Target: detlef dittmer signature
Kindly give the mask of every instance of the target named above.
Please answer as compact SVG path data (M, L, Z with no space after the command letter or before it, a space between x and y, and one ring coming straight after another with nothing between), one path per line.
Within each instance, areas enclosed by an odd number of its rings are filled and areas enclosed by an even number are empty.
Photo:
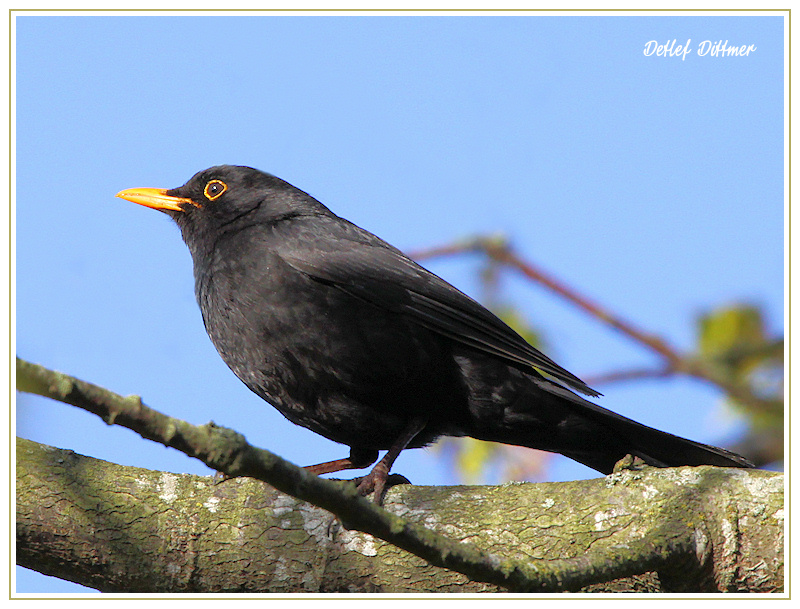
M679 57L683 60L694 52L701 57L737 57L748 56L756 51L757 47L752 44L730 45L728 40L704 40L698 44L696 51L692 48L691 39L682 44L678 44L677 38L660 44L657 40L652 40L645 43L643 52L645 56L670 57Z

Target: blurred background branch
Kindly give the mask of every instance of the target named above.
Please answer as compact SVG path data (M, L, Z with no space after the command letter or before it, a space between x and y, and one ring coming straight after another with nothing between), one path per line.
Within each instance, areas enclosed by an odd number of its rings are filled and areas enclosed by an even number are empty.
M603 385L647 379L667 379L681 375L712 384L723 394L725 405L746 419L748 428L746 434L729 448L746 456L759 466L778 464L783 461L784 399L784 338L769 332L760 307L747 303L724 303L686 323L694 323L696 340L692 351L682 352L664 338L639 327L618 313L603 306L519 254L503 235L478 236L453 243L411 252L412 257L418 260L473 254L481 256L479 276L484 295L484 303L533 345L541 346L542 336L502 295L499 280L503 272L512 271L552 292L601 323L613 329L659 357L661 365L648 368L637 367L580 375L589 385L602 389ZM440 442L439 446L450 458L457 473L467 482L480 482L493 469L502 478L516 480L543 478L549 456L543 453L533 459L530 449L489 444L475 440L454 439Z

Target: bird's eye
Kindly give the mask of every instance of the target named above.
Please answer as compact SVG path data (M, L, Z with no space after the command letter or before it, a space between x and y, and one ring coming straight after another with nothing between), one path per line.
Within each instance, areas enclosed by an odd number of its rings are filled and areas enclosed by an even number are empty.
M204 194L208 199L212 201L216 199L222 195L227 189L227 185L223 182L219 180L210 180L207 184L204 190Z

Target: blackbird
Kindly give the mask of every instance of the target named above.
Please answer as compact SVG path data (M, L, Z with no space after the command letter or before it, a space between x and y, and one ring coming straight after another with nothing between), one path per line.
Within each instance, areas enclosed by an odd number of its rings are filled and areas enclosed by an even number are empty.
M116 196L166 213L176 221L193 258L196 296L208 334L224 361L247 387L279 410L287 419L350 448L350 457L308 467L316 474L366 467L375 462L381 449L389 451L358 484L362 495L375 491L375 501L381 502L390 468L402 449L427 446L441 436L463 436L560 453L608 475L622 458L632 455L653 466L712 465L727 467L753 467L746 459L726 450L685 439L643 425L601 407L576 394L601 395L532 346L487 309L376 236L338 216L308 194L273 175L248 167L223 165L199 172L182 186L169 190L146 188L124 190Z

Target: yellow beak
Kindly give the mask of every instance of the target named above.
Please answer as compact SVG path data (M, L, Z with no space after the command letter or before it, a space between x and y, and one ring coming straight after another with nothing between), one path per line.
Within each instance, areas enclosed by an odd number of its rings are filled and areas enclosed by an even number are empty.
M148 207L161 210L178 211L180 212L185 211L180 204L188 204L195 205L191 199L171 196L167 195L167 190L163 189L147 188L136 188L124 190L116 194L117 197Z

